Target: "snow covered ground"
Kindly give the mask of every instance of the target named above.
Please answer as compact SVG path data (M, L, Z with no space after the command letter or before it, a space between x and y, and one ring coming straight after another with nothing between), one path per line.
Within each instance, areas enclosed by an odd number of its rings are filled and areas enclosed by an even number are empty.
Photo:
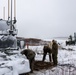
M61 44L60 45L58 52L58 65L55 67L51 69L46 69L39 71L35 71L32 73L29 74L32 75L76 75L76 45L74 46L66 46L65 44L65 40L59 40L58 38L57 42ZM0 67L2 67L0 70L0 75L18 75L19 71L20 73L24 71L26 70L24 68L26 67L27 70L29 70L29 67L28 67L30 65L27 63L25 64L28 65L28 66L23 66L22 65L22 63L23 65L26 61L29 62L27 61L29 60L23 61L24 59L24 57L20 55L13 55L15 56L13 56L8 57L7 55L7 59L4 59L7 60L8 59L9 60L5 62L4 60L3 62L4 58L3 60L0 56ZM28 47L36 52L36 55L35 60L42 60L43 56L42 52L43 54L43 46L30 46ZM48 54L45 61L48 62L49 62L49 59ZM19 65L16 64L21 64L21 65ZM2 54L3 55L1 52L0 55ZM9 63L7 62L10 61ZM5 54L4 56L6 56ZM14 67L11 67L12 66ZM4 67L6 68L3 68Z
M29 60L24 56L19 53L19 51L14 51L13 54L14 52L18 54L12 55L9 56L2 52L0 52L0 75L18 75L24 73L30 72Z
M58 53L58 65L55 67L51 69L46 70L46 69L39 71L33 71L35 72L29 75L76 75L76 45L74 46L66 46L65 44L65 40L59 40L58 38L57 42L60 43L61 48L59 48ZM29 47L29 48L34 50L37 54L35 60L42 60L43 54L42 56L43 51L42 53L43 46L32 46L34 47ZM50 62L49 61L49 58L47 54L46 61ZM63 48L63 49L62 50L62 48ZM40 53L42 54L39 54Z

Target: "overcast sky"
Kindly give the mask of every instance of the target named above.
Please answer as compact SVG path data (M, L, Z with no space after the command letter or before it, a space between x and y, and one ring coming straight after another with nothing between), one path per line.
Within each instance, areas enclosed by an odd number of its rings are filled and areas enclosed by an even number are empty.
M16 0L17 8L16 7L17 11L16 9L17 13L17 25L16 23L18 31L18 36L21 36L27 38L37 38L50 39L52 37L58 37L65 36L74 35L74 32L76 32L76 0ZM6 5L8 0L0 0L0 9L2 10L2 7L5 6L6 6L7 9L7 5ZM2 19L2 12L1 10L0 12L0 16ZM6 13L6 17L7 19L7 15Z

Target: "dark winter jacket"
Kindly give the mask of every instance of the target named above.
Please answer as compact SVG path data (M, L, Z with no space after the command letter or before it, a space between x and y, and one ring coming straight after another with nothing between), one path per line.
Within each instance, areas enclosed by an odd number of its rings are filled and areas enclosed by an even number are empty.
M53 42L52 47L52 54L58 54L58 44L55 42Z
M46 46L44 46L43 51L45 53L52 53L52 51L50 47Z
M30 59L28 60L35 58L35 52L29 49L26 49L22 51L21 54L23 54L28 58L26 59Z

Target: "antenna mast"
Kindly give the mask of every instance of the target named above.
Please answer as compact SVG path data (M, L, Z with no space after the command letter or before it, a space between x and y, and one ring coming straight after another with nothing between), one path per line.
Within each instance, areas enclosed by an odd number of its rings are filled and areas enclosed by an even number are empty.
M16 22L16 0L14 0L14 23L13 24L17 23Z
M5 7L3 7L3 18L5 21Z
M15 29L14 23L15 25L16 22L16 0L14 0L14 21L13 18L12 14L13 6L13 0L11 0L11 2L9 2L9 0L8 1L8 22L7 22L9 26L10 24L10 31L9 31L11 35L14 31ZM11 5L10 6L10 4L11 4ZM9 16L9 14L10 14L10 15ZM10 18L10 19L9 20L9 18Z
M10 1L8 0L8 21L10 17L9 13L10 15L9 11L10 13Z
M12 30L12 0L11 1L11 23L10 30Z
M16 0L14 0L14 16L16 19Z

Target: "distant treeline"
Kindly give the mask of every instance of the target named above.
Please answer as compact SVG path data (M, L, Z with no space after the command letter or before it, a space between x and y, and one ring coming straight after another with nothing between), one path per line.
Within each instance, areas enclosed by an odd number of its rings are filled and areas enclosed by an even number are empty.
M28 44L29 45L45 45L49 43L49 41L45 41L41 39L35 38L27 38L21 37L17 37L17 39L22 40L26 41L25 42L25 46L26 45Z

